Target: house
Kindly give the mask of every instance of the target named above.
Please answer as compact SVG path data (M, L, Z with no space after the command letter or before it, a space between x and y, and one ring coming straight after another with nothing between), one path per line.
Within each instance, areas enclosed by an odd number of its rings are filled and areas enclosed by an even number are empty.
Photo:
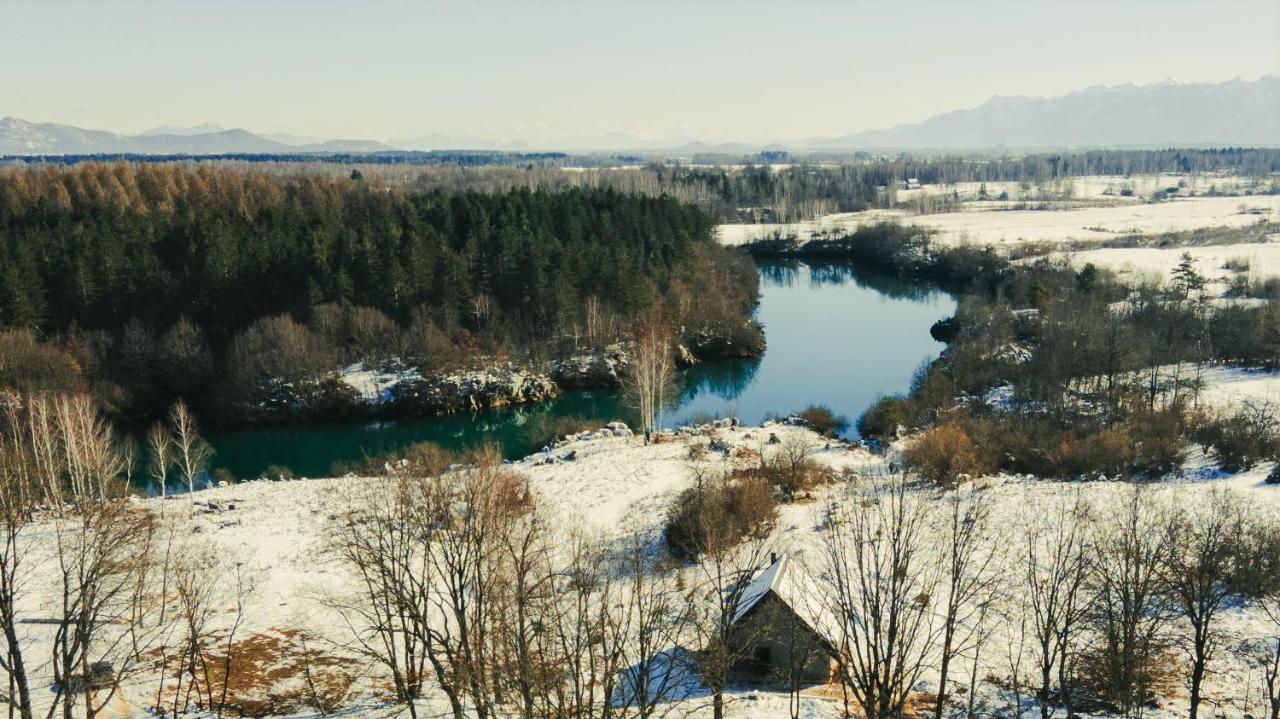
M834 620L824 608L824 603L817 587L783 554L758 574L744 591L738 601L729 638L729 650L740 659L733 668L734 679L747 682L780 685L806 685L826 683L832 680L838 665L839 633Z
M908 178L902 182L901 189L906 190L921 189L921 184L918 178Z

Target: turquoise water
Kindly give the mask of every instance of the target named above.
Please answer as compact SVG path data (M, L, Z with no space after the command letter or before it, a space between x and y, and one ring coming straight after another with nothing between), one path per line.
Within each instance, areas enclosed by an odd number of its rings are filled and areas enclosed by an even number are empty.
M954 299L939 290L882 276L843 264L761 261L761 300L756 316L764 327L769 348L756 360L712 361L683 372L678 382L682 393L677 407L666 414L669 426L701 416L737 416L745 423L757 423L770 414L788 414L812 404L824 404L853 420L879 395L905 391L916 368L936 355L943 347L929 336L929 326L954 312ZM570 392L551 402L535 406L464 415L366 423L343 423L259 429L210 434L216 453L213 466L227 469L238 478L257 477L270 463L287 467L300 476L331 475L334 465L397 450L415 442L431 441L456 450L484 442L498 442L509 457L528 452L531 428L553 417L574 416L606 422L618 418L631 422L633 417L614 392Z

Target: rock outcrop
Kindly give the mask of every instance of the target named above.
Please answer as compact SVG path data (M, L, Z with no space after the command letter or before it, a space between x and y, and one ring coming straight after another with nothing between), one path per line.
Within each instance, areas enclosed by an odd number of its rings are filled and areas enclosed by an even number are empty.
M581 354L552 362L549 367L549 376L563 389L575 389L616 388L620 386L622 377L627 373L630 364L628 356L621 345L613 344L598 352Z
M559 388L549 375L507 369L492 369L407 381L391 388L393 403L399 410L417 414L447 414L478 411L546 401L558 396Z

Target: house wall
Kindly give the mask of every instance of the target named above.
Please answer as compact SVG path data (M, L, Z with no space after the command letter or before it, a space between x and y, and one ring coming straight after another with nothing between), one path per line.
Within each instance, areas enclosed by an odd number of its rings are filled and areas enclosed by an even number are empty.
M731 650L741 658L734 666L735 679L759 683L787 685L794 666L802 684L824 683L830 680L834 665L834 658L819 637L785 604L771 594L754 607L734 630L730 638Z

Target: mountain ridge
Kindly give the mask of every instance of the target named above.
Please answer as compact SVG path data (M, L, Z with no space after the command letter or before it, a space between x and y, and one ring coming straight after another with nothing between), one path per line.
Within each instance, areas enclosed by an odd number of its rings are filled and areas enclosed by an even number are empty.
M1266 75L1254 81L1235 79L1219 83L1183 83L1171 80L1147 84L1095 85L1057 96L995 95L975 107L948 111L911 123L826 137L762 142L706 141L690 137L642 140L617 131L579 137L572 141L532 141L527 138L484 139L433 133L387 142L257 133L241 128L224 129L209 122L190 127L157 127L133 136L49 122L32 122L12 117L0 118L0 155L121 154L252 154L367 153L393 151L495 150L499 151L646 152L674 155L703 153L748 154L766 149L814 150L943 150L1252 145L1280 147L1280 75Z
M189 128L158 127L136 135L127 135L51 122L33 122L10 116L0 118L0 154L7 155L131 154L154 155L175 154L286 154L390 151L396 149L379 141L335 139L314 143L294 145L276 141L242 128L222 129L206 132L191 132L202 128L211 129L218 126L208 123Z

